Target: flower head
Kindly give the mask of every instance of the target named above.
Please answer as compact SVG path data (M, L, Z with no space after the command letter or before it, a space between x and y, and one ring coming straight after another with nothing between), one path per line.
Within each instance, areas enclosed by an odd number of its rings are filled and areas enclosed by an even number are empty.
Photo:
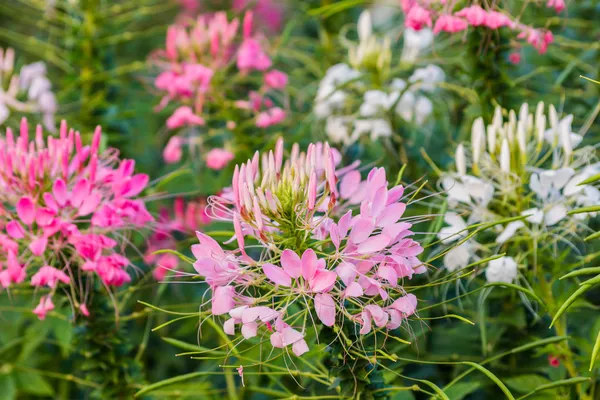
M340 168L340 155L326 143L311 144L305 154L295 143L288 159L284 157L283 141L279 140L275 150L261 156L257 153L253 159L235 168L231 192L210 199L212 213L233 222L238 250L228 251L207 235L197 232L200 243L191 248L197 260L193 266L212 288L212 315L230 315L224 323L225 332L233 336L238 325L245 340L257 336L261 330L270 335L271 345L276 348L289 347L298 356L310 349L305 337L311 318L326 327L341 324L343 320L353 321L364 336L371 332L398 328L404 320L415 312L416 297L403 291L401 282L426 270L417 257L424 250L412 237L411 223L401 219L407 206L401 200L405 189L401 185L389 189L384 169L373 168L364 181L355 164ZM246 244L247 238L260 244L262 251L255 254Z
M51 300L59 285L71 285L74 280L97 275L109 286L119 286L131 279L126 269L130 264L129 260L117 252L117 237L129 230L143 228L153 220L142 201L136 198L148 184L148 176L134 173L133 160L120 160L115 150L101 152L99 147L101 131L97 128L90 146L84 146L79 133L68 129L64 120L60 128L60 136L44 139L41 127L37 127L34 138L30 139L27 120L23 118L18 138L8 128L5 136L0 137L0 204L2 211L0 218L2 255L0 261L0 281L5 289L30 277L32 286L48 286L52 292L42 300L35 312L42 318L54 307ZM76 304L85 302L85 293L78 293L78 285L73 292L79 297L70 299Z

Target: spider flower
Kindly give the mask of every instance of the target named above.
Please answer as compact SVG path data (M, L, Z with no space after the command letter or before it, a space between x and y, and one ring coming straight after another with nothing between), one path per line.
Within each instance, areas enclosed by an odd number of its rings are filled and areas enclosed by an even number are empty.
M263 128L279 124L285 119L286 115L282 109L274 106L272 97L281 95L287 84L287 74L273 68L270 52L265 36L253 32L253 11L247 11L241 22L237 17L229 21L225 12L201 15L190 24L174 24L168 28L165 49L156 51L150 58L159 71L154 83L162 97L159 110L171 103L177 106L165 123L168 130L177 130L177 142L170 141L165 151L165 160L170 163L177 162L181 159L181 145L186 142L191 146L199 146L202 141L199 133L204 127L220 129L228 122L227 126L245 126L244 122L251 121L255 127ZM239 121L224 121L225 115L239 115Z
M442 32L455 33L464 31L471 27L478 27L491 30L496 30L502 28L507 28L517 33L517 39L524 39L541 54L545 53L548 47L554 40L553 34L548 30L529 26L510 16L506 10L497 10L485 4L477 4L477 2L461 9L455 9L455 3L435 2L420 0L404 0L401 5L405 16L405 27L419 31L427 27L432 27L435 34ZM563 0L550 0L547 4L547 8L553 8L558 14L566 7Z
M356 163L342 168L340 154L326 143L311 144L305 153L295 143L288 158L284 157L283 141L278 140L275 151L260 155L256 153L253 159L235 168L231 190L220 196L208 199L212 215L234 222L236 251L224 249L217 241L202 233L197 233L200 243L191 247L196 260L193 267L212 289L211 309L212 315L224 317L224 331L233 336L238 328L244 340L266 333L273 348L290 348L298 356L308 351L307 332L312 328L342 326L347 322L353 324L362 335L399 328L405 320L415 312L417 301L415 296L402 290L402 282L427 270L417 257L424 250L412 237L411 224L403 216L407 205L402 201L404 186L389 187L384 168L373 168L363 181ZM250 243L259 243L259 252Z
M600 203L600 190L590 185L579 185L586 179L600 172L600 165L596 160L594 148L586 146L579 148L582 137L571 130L572 114L561 118L552 104L546 113L542 102L531 113L528 104L523 104L519 111L496 109L492 122L486 125L482 117L473 122L470 147L460 144L456 151L456 172L445 174L440 183L448 195L449 211L445 216L446 225L438 235L444 244L454 242L466 236L467 224L492 222L515 217L522 217L503 226L497 226L492 238L485 238L488 233L475 236L448 252L444 258L445 265L450 271L467 266L486 246L479 245L477 241L490 241L513 255L510 249L519 249L512 245L525 237L541 242L552 242L581 231L592 214L588 213L569 215L571 209ZM487 274L489 281L510 281L517 277L515 260L510 257L488 263L494 271ZM505 268L504 276L499 272Z
M392 127L402 123L413 122L417 125L423 125L433 112L433 103L428 96L436 92L436 85L445 80L445 74L441 68L432 64L414 70L412 74L404 77L390 77L392 57L390 37L379 38L372 31L370 12L366 11L360 15L357 25L359 42L350 46L347 63L337 64L329 68L319 84L317 95L315 101L314 112L318 119L325 122L325 130L331 142L350 145L356 142L364 135L368 135L374 141L382 137L390 137L395 133ZM404 45L400 62L413 65L420 53L430 47L432 40L431 32L407 30L404 35Z
M4 124L12 113L23 115L41 114L44 126L52 132L56 131L54 116L57 110L57 102L54 94L51 89L51 83L47 76L46 65L42 61L24 65L18 70L14 66L15 57L14 50L10 48L6 49L0 49L0 124Z
M67 286L70 299L77 308L85 310L86 293L80 291L80 279L98 276L106 286L119 286L131 280L126 268L132 264L121 252L122 237L129 231L147 226L153 219L138 196L148 183L147 175L134 173L134 160L120 160L116 150L100 151L101 127L96 128L91 145L83 145L80 133L68 129L65 121L61 123L59 137L48 136L45 140L41 126L37 126L34 137L30 138L27 119L21 120L20 135L15 136L9 127L0 139L0 244L2 251L0 258L0 284L5 289L28 280L35 287L47 287L49 292L42 299L34 312L42 319L54 307L52 299L61 286Z

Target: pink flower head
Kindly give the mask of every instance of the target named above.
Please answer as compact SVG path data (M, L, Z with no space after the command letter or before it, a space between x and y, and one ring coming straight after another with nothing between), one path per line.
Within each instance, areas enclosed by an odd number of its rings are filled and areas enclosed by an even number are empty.
M183 140L180 136L172 136L169 140L163 151L163 160L168 164L178 163L181 159L183 154L182 148Z
M271 60L257 40L253 38L245 38L238 51L237 58L237 66L240 71L247 71L253 70L264 71L270 68L272 64Z
M276 89L284 89L288 82L288 75L283 72L276 70L272 70L266 73L264 77L265 85L268 87Z
M500 12L494 11L489 11L486 17L485 24L488 28L493 30L497 29L501 27L513 27L514 23L509 17L504 14Z
M519 64L521 61L521 53L517 51L513 52L509 55L509 61L513 64Z
M285 160L283 142L278 140L274 150L265 154L256 153L253 158L235 168L231 188L220 196L209 198L210 214L233 223L234 234L230 241L238 242L236 250L226 250L210 236L197 232L200 243L191 247L195 258L194 269L212 288L211 311L214 316L229 314L222 327L227 335L236 335L236 326L241 326L241 334L245 340L268 334L273 348L290 348L298 356L310 349L304 333L316 323L327 327L340 326L344 320L352 321L363 336L397 328L416 312L417 298L412 294L404 294L402 282L426 271L418 256L424 249L413 239L412 224L402 219L407 205L401 201L404 194L403 186L389 187L384 168L373 168L364 181L358 169L358 163L340 168L341 155L326 143L312 143L304 153L297 144L292 147L289 157ZM247 237L262 248L260 259L255 261L246 250Z
M281 123L285 119L286 115L284 110L278 107L275 107L259 114L256 119L256 126L260 128L266 128L270 126L275 125Z
M566 7L565 2L564 0L548 0L546 4L546 7L550 8L554 8L557 13L561 13Z
M130 263L125 257L116 253L117 241L109 237L122 238L127 231L146 227L153 219L142 201L136 198L148 185L148 175L135 173L133 160L121 160L114 149L100 150L101 129L97 128L89 145L84 145L81 135L62 122L58 136L44 137L40 125L36 129L34 137L30 138L27 120L22 119L18 138L9 128L0 138L0 185L3 189L0 194L0 249L0 283L3 289L24 281L29 277L31 285L38 287L44 286L50 288L50 294L42 298L34 312L42 319L53 308L52 297L63 291L58 288L73 284L75 278L79 283L68 290L80 297L73 302L79 305L88 297L78 289L91 286L80 283L97 275L109 285L119 285L131 280L125 269ZM110 270L105 264L111 262Z
M431 27L432 25L432 20L430 11L424 8L419 5L415 5L411 7L406 16L405 25L409 28L416 30L421 30L424 26Z
M168 129L175 129L179 128L183 126L194 126L203 125L206 123L202 117L195 115L191 107L186 106L182 106L175 110L172 116L168 119L166 124Z
M39 319L40 320L44 320L47 314L55 308L54 304L53 304L51 296L45 296L41 298L39 303L33 311L33 313L37 315Z
M57 283L60 282L67 284L70 284L70 279L64 272L50 266L46 265L40 269L37 273L32 276L31 281L32 286L47 286L52 288L56 287Z
M468 26L467 21L461 18L455 16L449 15L441 15L437 20L434 27L433 32L436 34L443 31L445 32L454 33L465 30Z
M467 20L468 24L475 27L484 25L486 23L487 13L481 6L477 5L473 5L462 9L454 14L457 17L465 18Z
M206 163L209 168L215 170L220 170L226 167L229 162L234 159L234 155L229 151L225 149L215 148L208 152L206 156Z

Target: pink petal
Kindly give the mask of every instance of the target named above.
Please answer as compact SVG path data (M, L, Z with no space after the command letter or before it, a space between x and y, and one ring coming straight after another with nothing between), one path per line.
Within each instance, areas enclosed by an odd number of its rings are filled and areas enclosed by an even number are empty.
M397 273L393 267L387 265L383 265L378 268L378 274L379 278L387 280L390 284L390 285L395 286L397 285L398 277Z
M263 271L268 278L273 282L280 285L288 287L291 286L291 278L283 269L276 266L272 264L264 264L262 267Z
M315 252L311 249L307 249L303 254L301 259L302 267L302 275L305 280L309 281L313 279L318 268L318 260Z
M41 208L37 210L36 215L36 223L40 226L46 226L52 223L56 214L56 212L50 208Z
M369 238L362 242L358 248L358 253L362 254L366 254L375 253L380 251L384 249L390 242L391 239L388 235L380 234Z
M287 249L282 252L280 262L284 270L287 274L293 278L299 278L302 273L302 263L300 257L292 250Z
M283 341L283 337L281 333L279 332L275 332L270 336L270 340L272 347L277 348L283 348L284 346Z
M27 225L31 225L35 218L35 205L31 198L27 197L23 197L17 202L16 209L17 213L22 222Z
M372 317L378 327L382 327L386 325L388 320L389 316L380 306L371 304L373 305L369 305L365 306L365 311L367 311Z
M101 195L97 192L93 192L88 196L84 199L80 207L79 207L77 215L80 216L84 216L89 214L96 210L96 209L100 203L101 199Z
M400 312L405 316L409 316L415 313L417 303L417 299L415 295L411 294L407 294L407 295L396 300L390 307L395 309Z
M230 286L226 286L222 287L218 287L214 289L212 301L212 315L221 315L227 313L234 308L234 302L233 298L234 288Z
M128 189L125 193L121 194L125 197L132 197L138 195L145 188L149 181L149 176L145 174L137 174L130 178Z
M350 198L354 192L355 193L358 188L359 184L361 180L361 176L359 171L354 170L349 172L341 179L340 188L340 194L341 198L346 199Z
M285 346L290 345L299 341L303 339L304 335L300 332L292 328L288 327L286 327L283 331L283 342Z
M335 322L336 310L335 303L332 297L328 294L317 294L314 299L315 308L318 318L322 321L325 326L333 326Z
M338 222L338 231L340 238L340 239L344 239L347 235L347 234L352 222L352 212L350 209Z
M68 199L68 193L66 184L63 180L59 178L54 182L53 187L53 194L55 199L58 204L58 205L63 206L65 205Z
M241 330L242 334L245 339L249 339L253 337L257 336L258 324L259 323L254 322L250 322L242 325L242 329Z
M14 239L21 239L25 236L24 233L25 233L23 228L19 222L15 220L11 220L6 226L6 230L9 236Z
M70 202L73 207L80 207L83 201L88 195L90 191L90 185L87 179L80 179L75 185L71 193Z
M346 288L343 295L344 298L349 297L359 297L364 295L363 288L362 288L359 283L355 282L351 282Z
M337 274L332 271L322 270L318 270L313 279L309 282L311 290L315 292L328 292L332 288L335 283L337 278Z
M371 206L371 215L377 218L386 205L387 202L388 192L387 188L385 186L378 189L375 193Z
M368 334L371 330L372 325L371 324L371 319L370 314L366 311L362 311L361 316L362 321L363 319L363 323L361 328L359 332L360 334L364 335Z
M404 188L402 185L398 185L388 191L388 197L387 204L389 205L393 203L395 203L400 199L401 199L404 193Z
M341 262L335 270L337 274L345 285L348 286L351 282L355 280L357 273L355 266L351 264L346 262Z
M228 335L234 335L235 333L235 319L233 318L229 318L223 325L223 331Z
M43 236L37 239L36 239L30 243L29 248L32 253L36 256L39 256L43 254L47 246L48 241L47 237Z
M296 342L292 345L292 350L296 356L300 356L305 353L309 351L308 345L307 344L305 340L301 340Z
M377 225L381 227L386 227L397 222L401 218L404 213L406 209L406 204L402 203L394 203L389 205L383 210L379 216Z
M371 217L358 217L355 221L349 237L350 241L356 244L360 243L369 237L373 231L375 227L375 219Z

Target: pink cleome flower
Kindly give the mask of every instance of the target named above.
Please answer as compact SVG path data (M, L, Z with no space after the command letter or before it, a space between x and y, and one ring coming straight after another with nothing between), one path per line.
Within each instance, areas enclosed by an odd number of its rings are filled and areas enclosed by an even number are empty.
M339 169L340 154L325 143L311 144L305 154L295 144L287 161L283 156L283 142L279 139L275 152L259 155L235 168L231 191L209 199L211 214L233 222L238 249L233 251L223 249L219 243L203 233L196 232L200 243L191 247L196 260L194 268L212 288L211 313L216 316L229 315L223 326L227 334L234 335L238 325L245 340L257 336L260 330L269 336L273 348L290 348L298 356L310 350L305 338L311 317L302 313L314 314L323 326L331 327L346 319L358 324L361 335L398 328L416 310L417 298L402 289L401 281L427 271L417 257L424 249L412 238L411 223L401 219L407 207L401 200L405 191L401 185L389 189L384 168L373 168L365 181L357 169L357 163ZM261 258L257 261L246 252L245 237L258 241L263 250ZM306 323L297 326L299 320Z
M148 184L147 175L134 173L134 160L120 160L115 150L100 151L100 126L95 130L91 146L84 146L79 133L68 129L66 123L62 121L59 138L50 136L45 141L40 125L36 130L35 137L30 141L27 120L22 119L19 137L14 136L10 128L0 138L0 244L2 251L0 258L0 285L5 288L24 282L29 275L32 286L47 286L51 293L43 297L34 312L42 319L55 307L51 299L61 285L69 285L82 278L90 278L96 275L108 286L119 286L131 280L126 270L131 261L117 252L117 241L110 236L121 237L126 231L147 226L153 219L142 201L136 198ZM78 297L69 299L86 315L88 309L84 307L86 295L80 292L77 284L72 291Z
M446 32L453 33L464 31L470 26L475 27L482 27L493 30L505 27L517 32L518 39L525 39L541 54L545 53L549 44L553 42L552 32L542 29L536 29L513 19L502 10L496 10L484 5L474 4L453 12L454 3L434 2L423 0L401 0L402 9L405 14L405 26L417 30L433 26L434 33ZM554 8L557 13L563 12L565 5L564 0L548 0L547 7Z

